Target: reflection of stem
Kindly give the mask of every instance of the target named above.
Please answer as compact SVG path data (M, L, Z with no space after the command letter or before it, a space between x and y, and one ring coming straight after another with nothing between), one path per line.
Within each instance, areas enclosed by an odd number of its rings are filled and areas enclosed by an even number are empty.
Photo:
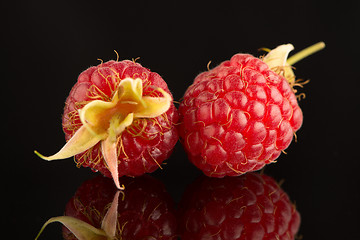
M288 57L287 63L288 65L292 65L306 57L321 50L325 47L325 43L323 42L319 42L297 53L289 58Z

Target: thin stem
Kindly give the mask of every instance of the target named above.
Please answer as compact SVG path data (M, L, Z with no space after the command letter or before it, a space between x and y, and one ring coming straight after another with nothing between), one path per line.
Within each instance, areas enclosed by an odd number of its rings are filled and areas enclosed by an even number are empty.
M319 51L326 47L324 42L319 42L297 53L289 58L288 57L287 63L288 65L292 65L306 57Z

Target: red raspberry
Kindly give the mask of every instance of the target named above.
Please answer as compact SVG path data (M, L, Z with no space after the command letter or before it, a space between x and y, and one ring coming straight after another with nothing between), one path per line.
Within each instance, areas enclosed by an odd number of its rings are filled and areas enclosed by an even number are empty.
M266 164L274 162L289 145L293 137L302 124L303 116L292 87L298 84L290 67L286 62L287 55L294 47L288 43L273 50L261 60L248 54L236 54L231 59L208 71L200 74L195 78L194 82L187 90L180 105L179 110L181 117L179 131L182 143L188 154L190 160L207 175L217 177L240 175L246 172L261 169ZM303 57L304 53L309 54L307 49L299 53Z
M156 179L148 175L145 175L137 178L121 178L121 181L128 187L123 191L117 191L113 183L110 179L99 176L85 182L80 186L73 197L67 203L64 216L52 218L44 225L39 235L48 224L57 221L64 224L63 231L63 236L65 240L86 239L146 239L175 240L177 236L177 221L175 215L174 203L172 199L165 189L164 185ZM77 238L80 234L88 236L88 238Z
M196 240L205 239L209 240L214 239L220 240L265 239L293 239L299 228L300 224L300 216L294 205L290 201L288 196L271 177L253 173L249 173L238 177L210 178L204 176L193 183L186 191L180 204L180 208L182 215L179 224L182 240Z
M66 101L62 122L64 132L67 143L58 153L50 157L45 157L39 154L43 159L52 160L67 158L75 155L77 166L90 167L95 171L99 171L107 177L113 177L117 187L121 189L118 179L120 175L137 176L156 170L164 160L168 158L178 138L177 132L174 126L178 119L177 111L172 102L172 96L164 80L156 73L132 61L126 60L120 62L116 61L109 61L89 68L80 74Z

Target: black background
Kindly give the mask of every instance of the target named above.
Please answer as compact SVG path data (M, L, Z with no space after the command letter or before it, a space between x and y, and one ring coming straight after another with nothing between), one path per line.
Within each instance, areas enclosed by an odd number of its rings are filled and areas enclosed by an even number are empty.
M176 100L180 99L197 74L205 70L210 59L212 67L240 52L247 52L259 56L258 48L263 47L273 48L284 43L293 43L295 52L321 40L327 44L326 49L296 64L296 77L312 80L305 87L306 99L299 102L304 114L304 124L297 134L298 142L292 144L276 163L265 167L265 173L279 181L284 179L283 188L295 202L302 217L300 233L304 239L360 239L358 228L360 224L359 129L360 104L358 98L359 80L359 5L359 1L326 1L320 2L307 0L295 1L213 1L188 3L170 0L165 2L153 1L96 1L20 1L2 2L2 26L1 65L3 93L2 115L7 121L1 126L5 132L2 163L2 195L5 201L2 223L3 234L7 232L16 239L33 239L45 221L51 217L62 215L66 203L83 181L96 175L86 168L77 169L71 159L49 163L40 159L32 153L36 149L45 154L55 153L65 142L61 127L61 117L65 100L79 73L90 66L100 64L99 58L105 61L116 58L115 50L120 54L120 60L140 57L138 62L161 75L166 81ZM201 173L189 163L179 143L163 170L158 170L153 175L163 180L175 201L179 201L185 188ZM61 239L61 224L52 224L46 229L41 239Z

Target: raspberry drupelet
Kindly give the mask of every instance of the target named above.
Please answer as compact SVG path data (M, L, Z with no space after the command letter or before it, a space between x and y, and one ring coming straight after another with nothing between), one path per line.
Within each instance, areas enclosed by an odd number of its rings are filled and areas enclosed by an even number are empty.
M57 153L49 157L44 156L35 151L40 157L46 160L54 160L67 158L74 156L78 167L89 167L95 171L100 171L103 175L113 178L117 188L121 189L119 181L119 176L138 176L148 172L154 172L164 160L168 158L178 139L177 129L174 125L178 119L177 111L173 103L173 99L166 83L159 74L152 72L134 61L126 60L118 62L112 60L89 68L80 74L77 82L73 87L66 101L62 120L62 124L67 144Z
M180 117L179 133L181 141L191 162L209 176L217 177L234 176L261 169L267 164L274 162L279 156L290 144L296 131L302 126L303 115L297 101L294 86L301 84L295 78L291 65L303 58L323 48L325 44L319 43L300 52L287 60L288 54L294 47L290 44L282 45L272 50L264 57L260 59L248 54L236 54L230 60L222 62L219 66L198 75L191 86L187 89L179 108Z

